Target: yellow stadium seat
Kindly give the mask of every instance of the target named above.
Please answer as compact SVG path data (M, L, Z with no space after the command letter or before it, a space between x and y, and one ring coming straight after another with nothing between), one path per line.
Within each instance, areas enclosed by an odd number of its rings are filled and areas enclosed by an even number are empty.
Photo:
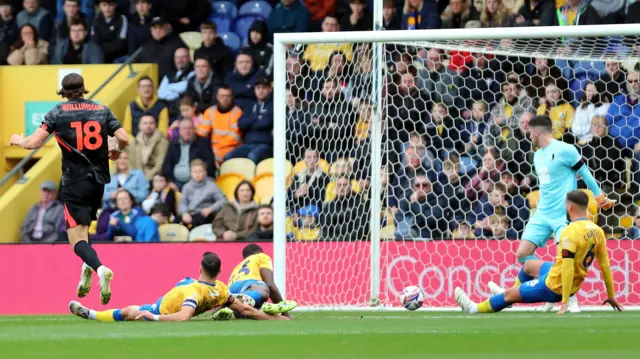
M262 173L254 178L252 182L256 190L255 198L256 202L261 203L261 199L266 198L272 198L274 194L274 181L272 173Z
M262 205L270 205L272 200L273 200L273 196L271 195L272 196L267 196L260 198L260 199L259 203Z
M195 228L190 231L189 236L189 241L194 242L192 241L209 242L216 241L217 238L215 234L213 233L212 224L205 224Z
M256 175L259 175L266 172L274 173L275 172L274 167L274 160L273 158L269 158L262 161L257 165L256 170ZM290 175L294 174L293 173L293 166L290 161L286 160L287 173Z
M223 175L227 173L233 173L241 175L246 179L249 180L253 179L256 171L256 166L254 162L248 159L244 158L235 158L223 162L220 168L220 175Z
M318 165L322 170L325 174L329 172L329 164L326 160L322 159L320 159L318 163ZM296 175L307 167L305 162L304 161L300 161L295 165L294 170L294 175Z
M390 240L394 239L395 227L395 219L392 211L388 209L384 210L383 208L383 212L382 214L386 219L386 226L382 227L380 233L380 238L383 240Z
M621 216L619 220L619 225L624 228L628 228L632 227L635 219L634 217L626 215L622 216Z
M193 60L195 50L201 47L202 41L201 32L192 31L190 32L184 32L180 34L180 37L187 46L189 47L191 60Z
M220 176L216 179L216 183L227 197L228 201L234 201L234 193L237 186L241 181L246 180L245 176L235 173L227 173Z
M179 224L165 224L159 227L160 241L163 242L187 242L189 238L189 229L183 225Z

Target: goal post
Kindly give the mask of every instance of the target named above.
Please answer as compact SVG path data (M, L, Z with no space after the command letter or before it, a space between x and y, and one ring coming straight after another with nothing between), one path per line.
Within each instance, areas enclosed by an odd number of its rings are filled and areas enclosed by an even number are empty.
M452 286L460 285L476 299L487 296L485 281L492 280L505 287L518 269L515 259L516 240L450 239L455 225L468 222L481 198L468 198L466 191L460 200L469 199L469 206L462 210L452 210L446 192L434 193L436 201L424 221L414 220L412 229L399 236L399 213L390 207L390 199L399 206L412 196L402 194L424 178L432 190L441 191L436 185L451 161L451 153L464 158L446 145L447 141L464 141L459 133L455 139L442 135L438 146L430 141L420 154L415 148L410 152L420 157L420 167L432 151L433 178L431 168L409 177L409 186L387 183L383 171L400 172L410 158L406 149L415 145L408 137L431 126L434 107L444 103L446 115L464 126L473 119L471 104L484 99L482 89L479 99L473 98L472 91L464 80L441 84L428 78L415 79L422 82L421 96L428 99L415 106L415 100L395 103L389 88L401 86L403 70L386 66L391 58L413 58L419 49L437 49L442 54L455 52L463 58L462 66L477 53L501 62L538 58L560 61L602 63L613 61L627 66L640 60L640 24L592 26L488 28L474 29L313 33L277 33L274 37L274 243L274 273L276 283L285 297L299 301L303 308L323 309L392 309L398 307L397 296L404 286L420 285L426 293L425 309L448 310L453 308ZM640 241L620 241L611 244L617 291L624 296L623 305L634 307L640 303ZM318 174L303 191L312 192L325 177L329 184L316 192L323 195L318 203L300 200L293 205L292 189L306 165L304 156L310 147L316 150ZM359 55L371 62L371 66L358 81L341 80L326 65L336 49L353 68ZM342 46L331 46L313 70L305 69L291 76L289 67L301 65L288 60L291 56L304 57L301 46L346 44ZM599 275L592 273L587 281L592 290L582 296L589 310L600 309L602 287ZM495 146L486 145L487 150L468 157L470 162L455 162L454 168L469 166L466 183L472 182L474 172L481 172L483 155L494 150ZM327 205L345 183L349 184L346 192L358 192L366 205L355 204ZM364 113L370 113L365 144L357 152L351 140L359 130L354 127ZM443 221L447 222L437 238L424 238L416 222L437 226ZM360 162L360 176L352 177L332 172L342 164L353 171L354 161ZM350 98L334 105L325 101L325 91L334 91ZM307 122L304 128L292 127L292 110ZM324 208L344 210L344 214L327 221ZM343 228L353 232L353 238L327 238ZM598 81L587 76L578 80L576 93L583 94L585 83ZM406 125L402 139L389 140L399 131L389 121ZM554 245L536 253L547 260L553 258ZM518 211L508 224L525 223L528 217ZM518 168L510 177L523 181L531 175ZM636 215L630 211L606 214L605 225L610 218ZM367 56L356 52L355 44L369 44ZM355 231L349 223L358 221L366 217L366 225ZM450 131L448 123L432 125L434 131ZM495 96L502 96L502 85L509 82L506 72ZM472 196L488 195L489 188L474 190ZM619 176L634 179L629 169L632 160L627 160L627 171ZM541 109L533 102L524 110L535 113ZM533 213L536 201L526 197L526 204ZM391 221L395 227L391 234L383 230ZM327 78L336 78L335 85L326 86ZM507 193L507 201L511 203L515 197ZM578 103L580 98L571 98L568 103ZM300 109L290 103L304 102ZM349 129L341 127L348 117ZM438 97L429 95L429 91L441 93ZM330 223L323 228L314 222ZM326 117L337 123L323 123ZM455 107L456 115L446 112Z

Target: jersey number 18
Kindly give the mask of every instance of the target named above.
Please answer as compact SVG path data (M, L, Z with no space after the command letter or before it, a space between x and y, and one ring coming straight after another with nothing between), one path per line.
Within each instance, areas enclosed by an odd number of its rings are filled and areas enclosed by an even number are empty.
M88 150L95 150L101 147L103 142L101 134L101 127L100 123L94 120L92 120L83 124L81 121L74 121L70 123L71 128L75 129L76 133L76 140L77 138L76 148L81 151L86 148Z

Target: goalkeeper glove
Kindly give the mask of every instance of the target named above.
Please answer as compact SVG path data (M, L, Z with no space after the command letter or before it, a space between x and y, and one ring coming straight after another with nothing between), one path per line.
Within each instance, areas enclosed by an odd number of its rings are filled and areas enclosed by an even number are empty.
M597 203L600 208L604 210L608 210L608 209L612 208L616 201L608 199L605 194L602 194L596 198Z

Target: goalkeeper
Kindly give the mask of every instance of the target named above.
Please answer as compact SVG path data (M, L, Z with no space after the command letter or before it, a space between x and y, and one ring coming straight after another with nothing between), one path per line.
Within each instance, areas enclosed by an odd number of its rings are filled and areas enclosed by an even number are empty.
M534 165L539 184L540 196L536 212L530 219L526 226L518 247L516 254L518 261L523 265L529 260L536 260L535 252L538 247L544 248L548 239L552 234L557 244L562 232L568 224L566 216L566 204L565 199L568 193L577 189L577 173L596 197L598 205L603 209L609 209L615 204L604 195L595 179L574 146L554 139L552 132L552 120L546 116L537 116L529 121L529 133L532 143L539 148L534 154ZM570 305L570 311L579 311L577 299L572 297ZM520 281L516 278L514 286L521 285ZM547 311L551 309L552 306L547 306Z

